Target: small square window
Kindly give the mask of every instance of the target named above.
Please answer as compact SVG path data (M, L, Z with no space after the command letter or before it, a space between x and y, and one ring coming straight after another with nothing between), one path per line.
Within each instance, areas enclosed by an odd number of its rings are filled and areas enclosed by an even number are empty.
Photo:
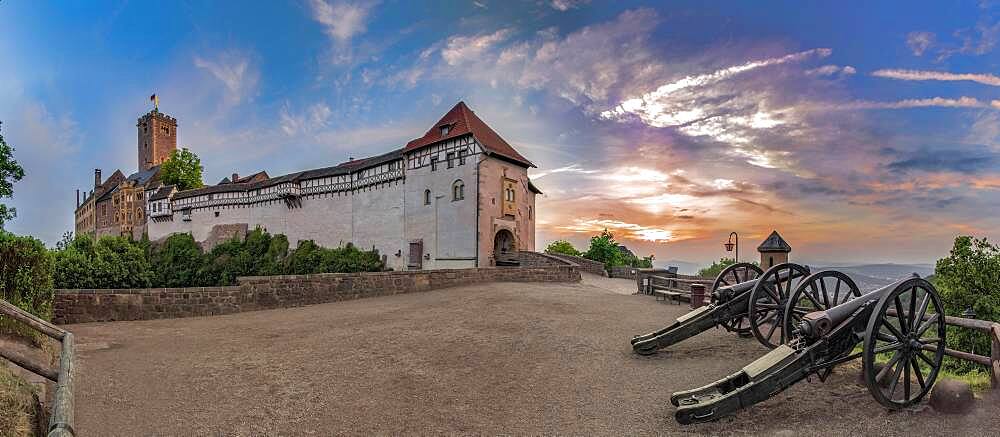
M463 149L458 152L459 164L460 165L464 165L467 152L467 150Z
M437 166L439 159L437 156L433 156L435 157L431 157L430 161L431 165L431 169L432 171L436 171L437 170Z
M442 137L448 135L448 134L450 131L450 125L440 126L440 132Z
M454 160L455 154L454 152L450 152L446 154L447 168L453 168L454 166Z

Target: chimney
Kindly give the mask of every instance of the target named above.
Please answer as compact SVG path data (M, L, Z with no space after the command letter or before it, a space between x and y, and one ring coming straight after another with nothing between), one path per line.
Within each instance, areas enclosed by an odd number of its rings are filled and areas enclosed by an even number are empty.
M101 184L102 180L102 173L101 169L95 169L95 182L94 186L96 190Z
M232 173L232 176L231 181L236 184L239 178L239 177L238 173L234 173L236 172Z
M78 188L76 191L76 208L79 208L80 206L80 191Z

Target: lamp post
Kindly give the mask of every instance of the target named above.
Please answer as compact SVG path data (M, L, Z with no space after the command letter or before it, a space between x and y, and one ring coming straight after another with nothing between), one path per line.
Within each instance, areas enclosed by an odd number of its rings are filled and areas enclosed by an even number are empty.
M730 233L728 242L724 244L724 246L728 252L732 252L735 246L735 255L734 262L738 263L739 261L738 239L738 235L735 231ZM734 245L733 238L735 235L735 243Z

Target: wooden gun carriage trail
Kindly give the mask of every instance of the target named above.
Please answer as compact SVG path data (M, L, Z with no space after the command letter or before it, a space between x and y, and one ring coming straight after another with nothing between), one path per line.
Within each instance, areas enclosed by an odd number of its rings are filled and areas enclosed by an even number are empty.
M810 274L809 268L785 262L760 273L748 264L730 266L718 276L711 293L712 303L680 317L671 326L649 334L634 337L631 342L636 354L647 355L716 326L740 333L751 333L761 344L773 350L735 373L706 386L672 394L671 403L676 406L675 419L682 424L712 421L768 399L813 374L824 382L836 365L862 357L863 376L868 390L878 403L890 409L902 409L917 403L930 392L941 368L944 354L989 366L993 376L993 387L1000 387L1000 324L946 317L939 295L932 284L915 274L863 295L852 279L842 272L828 270ZM947 324L980 330L993 335L994 347L992 359L946 348L946 328ZM863 349L854 352L859 343Z
M742 334L752 333L765 344L773 337L783 315L776 310L779 301L787 298L792 280L805 277L809 272L809 268L785 262L763 273L755 264L740 263L728 267L720 273L714 282L710 294L712 305L699 308L680 318L673 324L657 331L633 337L631 341L634 352L643 355L648 355L717 326L721 326L730 331Z

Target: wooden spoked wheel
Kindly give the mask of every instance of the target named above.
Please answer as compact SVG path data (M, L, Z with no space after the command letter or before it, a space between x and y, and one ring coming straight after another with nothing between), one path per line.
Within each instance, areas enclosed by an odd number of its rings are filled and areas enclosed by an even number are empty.
M815 273L802 280L792 293L784 307L783 330L786 334L785 342L791 342L797 335L798 327L804 315L811 312L826 310L854 299L862 294L855 282L847 275L838 271L825 270Z
M763 270L756 265L749 263L736 263L725 268L716 278L710 291L711 301L712 304L718 304L717 297L715 292L721 287L733 285L738 283L745 282L758 278L763 274ZM729 331L741 334L749 334L750 331L748 318L744 315L727 321L722 322L721 325Z
M944 311L937 292L928 281L918 278L914 278L902 283L878 301L869 321L863 346L863 360L864 374L869 391L880 404L891 409L901 409L916 403L931 390L942 364L946 343L946 327L944 321Z
M809 275L809 271L806 267L792 263L782 263L772 267L763 274L751 292L748 305L748 316L750 324L750 330L760 343L772 349L786 342L786 333L784 327L784 308L792 292L804 278Z

